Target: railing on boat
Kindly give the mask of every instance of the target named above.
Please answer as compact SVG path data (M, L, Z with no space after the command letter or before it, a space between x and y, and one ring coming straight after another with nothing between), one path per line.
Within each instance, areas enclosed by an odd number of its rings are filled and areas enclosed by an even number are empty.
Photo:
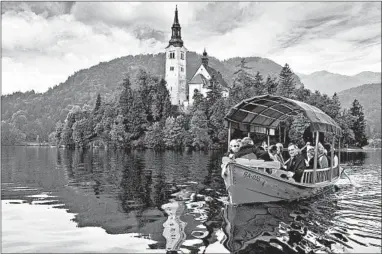
M331 168L317 169L316 172L316 183L326 182L330 182L332 178L333 179L339 177L339 166L333 168L333 172L331 174ZM314 183L314 179L313 181L314 175L314 170L312 169L305 169L303 175L301 179L301 183L306 183L310 184Z

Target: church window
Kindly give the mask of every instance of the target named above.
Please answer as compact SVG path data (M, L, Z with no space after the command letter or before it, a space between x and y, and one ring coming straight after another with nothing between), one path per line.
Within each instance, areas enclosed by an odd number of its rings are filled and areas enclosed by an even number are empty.
M172 65L170 68L170 71L174 71L174 67Z
M175 52L170 52L169 55L169 59L175 59Z
M184 68L182 66L181 68L181 72L184 72Z
M181 52L181 59L184 60L184 52Z

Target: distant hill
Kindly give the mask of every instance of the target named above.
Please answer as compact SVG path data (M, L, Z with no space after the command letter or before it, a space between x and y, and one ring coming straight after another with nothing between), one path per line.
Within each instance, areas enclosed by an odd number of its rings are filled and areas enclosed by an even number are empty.
M308 75L303 74L299 73L297 74L300 78L305 87L313 91L317 90L330 96L332 96L335 92L339 92L350 88L359 86L364 84L379 83L381 82L381 73L365 71L353 76L349 76L337 74L326 71L319 71Z
M369 137L371 137L377 133L381 133L381 83L376 83L372 84L367 84L345 90L339 93L338 94L342 107L346 108L350 108L353 101L357 99L364 108L365 118L367 121L368 129L367 129Z
M72 105L77 105L81 106L87 104L93 107L97 94L100 93L103 101L112 100L120 93L120 85L127 73L131 73L137 70L141 67L153 74L164 77L165 73L165 53L121 57L108 62L102 62L87 69L79 70L72 75L64 82L50 89L44 93L36 93L33 91L22 93L18 92L10 95L2 95L1 100L2 108L1 106L2 120L6 121L11 119L13 114L19 111L27 117L29 129L35 129L34 136L39 135L43 140L47 138L46 132L52 132L55 124L58 120L64 120ZM248 72L255 75L258 70L266 80L267 74L277 78L281 70L282 66L266 58L254 57L246 58L247 66L251 68ZM238 57L222 61L210 56L209 57L209 65L219 71L230 87L232 82L233 74L239 68L238 66L242 59ZM187 52L187 79L190 80L201 63L201 55L194 52ZM301 85L300 79L295 75L297 86ZM46 131L40 132L41 128Z

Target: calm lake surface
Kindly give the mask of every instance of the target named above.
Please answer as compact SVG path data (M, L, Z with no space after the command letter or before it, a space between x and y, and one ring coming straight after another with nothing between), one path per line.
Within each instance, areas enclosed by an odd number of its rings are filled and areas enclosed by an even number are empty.
M220 176L221 152L172 152L136 151L130 152L97 150L81 152L47 147L1 147L2 252L75 252L214 253L381 253L381 150L342 153L342 163L356 187L350 184L346 178L340 180L333 190L313 199L291 203L259 204L240 206L229 206L223 180Z

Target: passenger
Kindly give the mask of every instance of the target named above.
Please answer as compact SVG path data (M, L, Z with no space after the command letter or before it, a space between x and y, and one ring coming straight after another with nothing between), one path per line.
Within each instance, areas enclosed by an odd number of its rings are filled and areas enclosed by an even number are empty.
M240 150L240 146L239 142L235 139L234 139L230 141L230 148L229 152L224 155L227 156L231 158L232 158L234 154Z
M317 168L323 169L324 168L328 168L329 166L328 160L326 155L325 154L325 150L324 146L320 143L318 143L318 163Z
M237 143L238 141L240 148L242 145L242 139L237 139Z
M304 145L306 146L304 146L300 149L301 153L305 159L306 160L308 160L308 156L307 158L308 152L308 147L312 146L311 145L310 142L308 142Z
M282 164L280 165L284 165L285 164L282 153L283 151L283 144L279 143L276 144L277 149L277 153L276 155L277 161L278 161Z
M276 157L277 153L277 149L276 145L271 145L266 153L263 153L259 158L264 160L265 161L278 161Z
M241 140L241 146L239 151L235 153L234 157L236 158L240 158L253 159L257 159L257 157L255 153L255 149L254 144L252 139L248 137L246 137Z
M269 150L268 149L268 146L266 141L263 141L261 145L261 146L264 150L265 151Z
M314 165L314 156L315 152L314 149L315 149L314 147L309 145L308 147L307 145L307 149L306 156L307 157L306 162L307 169L313 169Z
M337 167L338 165L338 158L336 154L335 154L333 150L332 152L331 145L328 143L326 143L323 145L325 149L325 151L327 151L326 155L328 162L328 167L331 167L331 156L333 152L333 167Z
M304 171L306 168L305 161L304 157L300 154L297 152L299 151L297 146L293 144L288 145L288 150L290 157L290 158L286 164L286 170L292 172L294 172L293 178L296 182L300 182Z

